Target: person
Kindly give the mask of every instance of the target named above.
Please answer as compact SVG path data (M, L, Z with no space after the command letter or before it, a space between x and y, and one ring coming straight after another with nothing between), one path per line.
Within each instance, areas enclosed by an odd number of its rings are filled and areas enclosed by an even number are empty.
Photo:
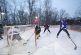
M0 24L0 40L3 39L2 34L4 33L3 26L4 25Z
M47 29L50 33L49 27L48 23L47 25L46 23L44 26L44 33Z
M70 35L68 31L67 30L67 22L64 20L60 20L60 29L57 34L57 39L59 35L62 30L65 32L67 32L65 33L69 36L67 37L70 37Z
M38 39L39 39L41 30L40 26L36 25L35 30L35 38Z
M77 48L77 46L70 36L69 32L67 30L67 24L65 20L61 20L60 23L60 29L58 33L57 34L57 39L59 35L62 30L65 32L67 33L65 34L67 34L69 39L71 40L75 47L74 48L75 51Z

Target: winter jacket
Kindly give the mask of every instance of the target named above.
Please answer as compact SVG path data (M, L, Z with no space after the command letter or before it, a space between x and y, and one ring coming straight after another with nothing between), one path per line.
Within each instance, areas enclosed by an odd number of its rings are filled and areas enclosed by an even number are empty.
M35 29L35 33L38 34L42 31L41 30L40 26L36 26Z
M63 21L60 21L60 28L66 28L67 26L67 22L65 20L61 20Z
M49 25L46 24L44 25L45 29L49 29Z

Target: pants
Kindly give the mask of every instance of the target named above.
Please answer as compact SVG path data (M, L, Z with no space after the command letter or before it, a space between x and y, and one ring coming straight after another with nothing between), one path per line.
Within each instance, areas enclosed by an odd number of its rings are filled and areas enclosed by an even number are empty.
M50 32L49 28L45 28L44 31L45 32L47 30Z
M35 38L38 39L39 39L40 35L40 33L35 33Z
M57 34L57 38L62 30L67 33L67 34L70 39L70 35L68 31L66 30L68 29L62 28L61 28Z

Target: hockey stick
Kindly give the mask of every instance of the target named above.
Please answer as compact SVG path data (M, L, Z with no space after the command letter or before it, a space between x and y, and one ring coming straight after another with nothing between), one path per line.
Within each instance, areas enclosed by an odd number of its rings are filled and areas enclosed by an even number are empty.
M74 49L75 51L77 48L77 46L71 38L72 37L68 36L69 38L75 46Z
M26 40L27 42L26 43L22 43L24 44L22 45L27 44L28 40L29 41L34 34L34 33Z
M75 51L77 49L77 46L74 41L71 39L70 35L68 34L68 38L71 40L75 47L74 48ZM68 33L68 32L67 32Z
M26 31L21 32L23 33L18 33L21 34L22 34ZM31 30L32 29L27 29L27 31Z

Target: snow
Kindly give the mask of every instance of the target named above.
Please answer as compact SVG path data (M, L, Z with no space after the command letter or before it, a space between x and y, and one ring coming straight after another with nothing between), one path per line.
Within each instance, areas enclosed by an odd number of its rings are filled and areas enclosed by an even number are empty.
M12 48L7 47L3 47L6 46L6 39L2 40L0 40L0 54L6 54L7 55L9 53L12 55L81 55L81 36L80 38L81 34L80 32L78 32L70 30L69 31L69 32L71 36L71 37L78 47L77 46L77 50L74 50L74 45L73 44L67 36L65 32L62 31L59 36L59 38L56 38L57 33L59 30L59 28L55 28L54 27L50 28L51 33L50 34L47 30L45 33L43 32L44 28L42 28L42 30L40 34L41 36L37 41L37 48L35 45L34 33L34 29L32 28L31 27L28 31L27 29L23 32L24 33L20 32L21 34L20 35L23 40L19 41L14 41L12 46L10 47ZM23 45L23 43L24 43L27 42L27 44ZM27 40L29 41L26 41Z
M58 39L57 40L56 35L58 31L58 30L56 27L55 29L51 28L51 32L52 32L49 37L48 35L44 37L46 38L45 39L43 38L42 37L43 42L40 40L39 44L40 42L42 46L42 42L44 44L45 42L45 45L40 48L38 48L40 49L33 54L34 55L81 55L81 51L80 53L81 49L81 39L80 41L81 37L80 38L81 33L79 32L77 32L69 30L69 32L71 36L71 37L77 45L78 47L78 49L76 50L74 50L74 46L72 42L68 39L66 33L65 32L61 32L61 34L60 34ZM47 38L47 36L48 36L48 37ZM46 40L47 40L47 41L46 42Z

